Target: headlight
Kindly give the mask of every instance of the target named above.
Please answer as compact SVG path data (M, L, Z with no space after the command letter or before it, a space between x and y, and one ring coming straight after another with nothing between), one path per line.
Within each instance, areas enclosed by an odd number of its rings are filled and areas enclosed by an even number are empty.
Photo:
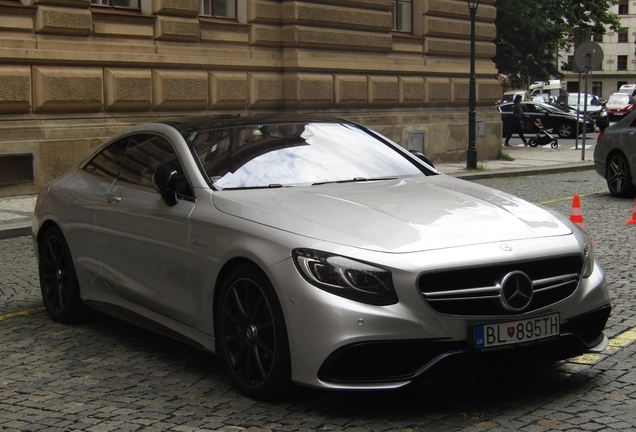
M605 110L601 110L599 116L603 117L607 116L607 112Z
M293 260L301 275L310 283L317 287L333 294L353 300L374 305L388 305L397 303L398 299L393 286L391 272L369 264L344 257L310 249L294 249L292 252Z
M593 250L593 244L591 240L585 231L579 227L575 225L577 229L581 232L584 238L583 264L582 271L582 277L585 278L589 277L592 273L594 269L594 264L595 262Z

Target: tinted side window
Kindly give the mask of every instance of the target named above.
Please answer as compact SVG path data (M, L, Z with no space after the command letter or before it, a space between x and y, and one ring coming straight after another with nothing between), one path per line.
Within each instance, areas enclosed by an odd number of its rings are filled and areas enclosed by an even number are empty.
M107 147L95 156L84 168L85 171L96 176L108 179L115 180L118 176L121 164L124 158L127 144L127 138L116 141Z
M129 137L128 148L122 164L118 180L128 183L154 189L152 178L153 174L158 167L166 165L179 173L179 186L178 193L185 195L192 196L184 171L171 144L165 139L161 137L152 135L137 135Z
M501 112L509 113L512 112L513 106L514 105L505 105L500 107Z

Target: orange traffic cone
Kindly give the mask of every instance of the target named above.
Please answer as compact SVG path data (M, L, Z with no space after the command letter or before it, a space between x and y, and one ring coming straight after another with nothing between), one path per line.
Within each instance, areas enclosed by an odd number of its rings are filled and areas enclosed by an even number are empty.
M580 203L579 197L576 193L573 197L570 219L571 221L582 229L584 229L584 223Z
M627 221L626 224L635 225L636 225L636 198L634 204L634 209L632 217L632 219Z

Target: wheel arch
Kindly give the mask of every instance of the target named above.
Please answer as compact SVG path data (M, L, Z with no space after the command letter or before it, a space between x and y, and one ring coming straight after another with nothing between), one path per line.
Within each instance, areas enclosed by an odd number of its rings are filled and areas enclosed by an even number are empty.
M241 265L250 265L255 267L262 271L264 275L270 279L259 265L254 261L246 257L239 256L241 257L235 257L227 261L220 270L215 281L213 299L212 305L214 325L214 335L218 335L218 320L219 318L216 313L219 300L220 302L221 287L225 280L233 269ZM215 337L215 350L218 353L218 344L219 342L217 337Z
M54 221L50 219L44 221L40 227L39 227L36 238L37 245L37 249L39 249L35 252L39 254L39 250L41 245L42 238L51 227L55 227L57 228L64 234L63 230L62 229L59 224Z

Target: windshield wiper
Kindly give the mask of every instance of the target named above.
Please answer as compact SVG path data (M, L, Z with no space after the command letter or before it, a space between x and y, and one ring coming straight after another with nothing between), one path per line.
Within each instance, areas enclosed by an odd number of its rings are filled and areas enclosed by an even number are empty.
M276 188L280 188L285 187L284 185L280 184L268 184L270 185L259 186L255 186L235 187L230 187L220 189L222 190L237 190L256 189L263 189Z
M341 183L362 182L374 181L389 180L394 180L398 178L394 177L388 177L376 178L354 177L356 178L346 180L328 181L312 183L312 186L328 184L335 183Z

